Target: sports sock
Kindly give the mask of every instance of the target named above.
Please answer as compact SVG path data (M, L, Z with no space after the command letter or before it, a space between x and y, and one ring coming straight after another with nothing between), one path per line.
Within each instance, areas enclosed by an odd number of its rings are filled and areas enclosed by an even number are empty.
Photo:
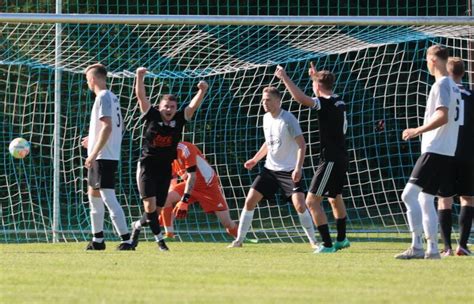
M142 227L148 227L148 222L147 218L148 218L146 213L145 211L142 215L142 216L138 222L140 225L140 230L141 228Z
M312 244L316 244L315 231L311 215L310 214L308 209L306 209L305 212L301 213L298 212L298 216L301 224L305 233L308 238L310 243Z
M317 228L320 234L324 247L326 247L328 248L333 246L331 238L329 231L329 227L328 224L324 224L324 225L317 226Z
M227 233L236 239L238 235L238 225L237 225L233 228L226 228Z
M422 248L422 237L423 229L422 218L422 214L420 205L418 201L418 196L421 191L420 187L416 185L411 183L407 183L402 194L402 199L406 206L407 210L407 217L410 230L412 233L412 247L417 248Z
M113 189L100 189L100 193L103 200L109 211L110 217L115 228L119 235L123 235L129 233L128 228L123 210L118 201L116 197L115 190Z
M130 235L131 237L130 233L128 233L120 236L122 241L122 243L127 243L131 244L132 242L132 240L130 240Z
M173 207L164 207L166 208L162 208L161 212L160 217L162 224L165 228L166 232L174 232L173 224L173 220L172 215Z
M95 233L94 232L93 237L92 241L94 242L101 243L104 241L104 235L103 231L99 231L101 232Z
M156 239L157 236L161 235L161 229L158 223L158 219L157 212L156 209L154 212L146 213L147 221L148 224L152 232Z
M474 214L474 207L468 206L461 206L460 214L459 218L460 236L460 246L463 248L467 248L467 244L469 237L472 225L472 222Z
M344 240L346 237L346 217L340 219L336 219L337 237L337 241L340 242L344 241Z
M443 241L444 245L444 249L452 249L451 235L452 229L452 210L450 209L441 209L443 210L438 210L438 214L440 227L440 234L441 238Z
M104 221L104 217L105 211L104 204L101 197L96 197L89 194L88 197L89 197L90 207L91 224L92 234L95 234L103 231Z
M250 227L254 214L254 210L249 211L244 208L242 211L239 223L238 232L238 234L236 240L238 242L243 242Z
M419 195L419 200L422 212L423 220L423 228L428 244L427 249L427 253L438 253L438 218L436 210L434 203L434 196L428 193L420 192Z

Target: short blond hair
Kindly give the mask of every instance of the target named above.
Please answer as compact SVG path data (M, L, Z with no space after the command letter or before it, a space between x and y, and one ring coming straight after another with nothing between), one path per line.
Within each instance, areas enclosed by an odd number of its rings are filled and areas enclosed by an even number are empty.
M323 89L332 91L334 86L335 80L335 75L331 72L327 70L317 71L312 77L312 80L315 81L321 85Z
M436 57L444 61L447 61L449 57L449 54L448 49L440 45L433 45L427 49L427 55L435 56Z
M448 60L447 64L447 68L448 72L454 76L459 77L463 77L465 70L464 61L459 57L450 57Z
M267 93L273 96L278 98L279 99L281 98L281 94L279 90L276 87L270 86L266 87L263 90L264 93Z
M87 74L91 70L94 77L99 77L105 79L107 78L107 71L106 66L100 63L96 63L96 64L89 65L85 70L84 73Z

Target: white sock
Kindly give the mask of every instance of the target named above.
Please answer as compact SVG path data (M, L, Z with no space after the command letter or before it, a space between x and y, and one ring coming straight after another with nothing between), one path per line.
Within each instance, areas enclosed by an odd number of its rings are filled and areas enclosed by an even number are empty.
M165 232L170 233L174 233L174 229L173 226L165 226L164 229L165 227Z
M250 227L253 219L254 214L254 210L249 211L244 208L242 211L239 222L238 230L238 234L236 240L234 241L242 243L243 242Z
M163 235L161 231L158 235L154 235L155 241L158 242L162 240L163 240Z
M103 231L104 221L104 215L105 213L104 204L101 197L96 197L89 194L88 196L89 198L90 206L91 226L92 234L98 233ZM103 237L102 240L103 242Z
M300 213L298 212L299 219L305 233L309 240L309 241L312 245L316 244L315 231L311 215L310 214L308 209L306 209L304 213Z
M115 189L100 189L101 196L110 213L110 217L115 228L119 235L123 235L129 233L125 218L124 212L117 199L115 193Z
M422 212L423 220L423 227L427 241L427 253L435 253L439 252L438 247L438 217L436 209L434 203L434 196L423 192L419 193L419 199Z
M135 229L141 230L142 228L142 226L140 220L136 220L138 221L133 222L133 225Z
M407 211L407 217L409 226L412 233L412 247L417 248L422 248L422 236L423 228L421 207L418 201L418 196L421 192L421 188L416 185L411 183L407 183L402 194L402 199L406 205Z

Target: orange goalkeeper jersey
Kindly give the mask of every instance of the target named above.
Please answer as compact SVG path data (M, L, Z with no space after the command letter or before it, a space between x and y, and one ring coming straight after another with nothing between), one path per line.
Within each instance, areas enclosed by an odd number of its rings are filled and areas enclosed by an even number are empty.
M213 169L206 160L202 153L194 144L187 142L179 142L177 148L177 159L174 160L172 165L173 171L173 175L178 176L185 180L187 179L187 174L186 169L191 167L196 166L196 176L195 187L209 187L218 182L218 177Z

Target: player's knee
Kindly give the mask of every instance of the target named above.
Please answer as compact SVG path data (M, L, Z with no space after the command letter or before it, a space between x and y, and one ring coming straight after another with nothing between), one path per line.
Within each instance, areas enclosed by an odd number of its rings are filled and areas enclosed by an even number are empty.
M408 206L415 204L418 200L418 195L420 191L417 191L416 186L410 183L408 183L405 187L402 193L401 197L403 202Z

